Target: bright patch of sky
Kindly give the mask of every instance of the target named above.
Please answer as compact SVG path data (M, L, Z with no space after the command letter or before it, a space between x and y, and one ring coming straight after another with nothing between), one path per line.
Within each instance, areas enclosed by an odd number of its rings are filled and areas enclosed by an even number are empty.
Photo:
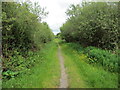
M49 13L47 17L45 17L47 18L43 20L46 21L52 30L54 34L56 34L60 32L59 28L61 27L63 23L65 23L67 17L65 13L68 8L69 8L70 4L76 4L74 5L79 4L83 1L81 0L29 0L33 2L38 2L39 3L41 7L46 7L46 11L50 12Z

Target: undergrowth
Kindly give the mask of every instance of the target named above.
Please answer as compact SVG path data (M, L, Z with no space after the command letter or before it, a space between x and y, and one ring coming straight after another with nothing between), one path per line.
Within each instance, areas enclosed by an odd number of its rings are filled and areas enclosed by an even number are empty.
M65 59L65 63L66 67L69 72L68 71L68 76L71 76L71 78L69 78L69 80L71 84L70 84L71 86L69 87L83 87L83 86L79 86L82 84L78 83L78 84L74 86L74 82L75 83L77 79L71 79L74 77L76 78L77 77L75 73L74 72L69 70L70 68L73 69L71 68L76 68L76 72L79 73L80 79L80 81L83 81L85 85L84 85L84 88L117 88L118 86L118 77L117 73L112 73L108 71L104 70L104 68L102 66L92 65L87 62L85 62L89 60L89 58L87 54L84 50L85 50L84 48L79 46L80 47L75 47L79 45L74 46L74 44L68 43L63 43L65 44L61 44L64 55L67 59ZM72 65L68 64L71 62L75 64ZM108 63L110 63L109 61Z
M57 45L53 42L52 42L48 44L43 49L35 53L31 57L27 58L30 59L34 62L31 63L33 64L29 66L32 67L21 73L16 77L12 77L12 78L8 80L4 79L3 82L3 88L53 88L58 87L59 84L60 72L59 60L57 58Z
M117 73L118 71L118 63L120 56L119 58L118 54L114 54L106 50L102 50L102 49L90 46L89 46L85 48L80 45L81 44L73 43L68 43L68 46L74 49L80 54L81 54L81 53L86 55L88 59L86 60L85 61L90 64L92 65L101 66L106 70L112 72Z

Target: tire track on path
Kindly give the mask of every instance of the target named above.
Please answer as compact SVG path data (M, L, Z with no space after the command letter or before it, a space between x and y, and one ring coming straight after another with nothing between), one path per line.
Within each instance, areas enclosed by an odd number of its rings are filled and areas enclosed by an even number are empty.
M60 62L61 72L60 84L59 88L68 88L68 80L67 75L65 71L64 62L64 57L62 55L60 45L58 48L58 57Z

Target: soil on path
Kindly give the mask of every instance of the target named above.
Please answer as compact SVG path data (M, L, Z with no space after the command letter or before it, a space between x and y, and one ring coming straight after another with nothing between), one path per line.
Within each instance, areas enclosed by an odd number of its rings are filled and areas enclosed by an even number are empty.
M60 63L61 71L60 85L59 88L68 88L68 84L67 75L65 71L64 63L64 59L62 55L60 46L59 45L58 51L58 55Z

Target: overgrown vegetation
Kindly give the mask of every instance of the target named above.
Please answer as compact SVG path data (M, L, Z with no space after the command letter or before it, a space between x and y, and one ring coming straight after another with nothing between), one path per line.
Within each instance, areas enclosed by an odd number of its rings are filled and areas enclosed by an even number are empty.
M71 43L62 43L61 45L64 57L65 57L65 62L66 70L68 74L69 82L69 88L118 88L118 74L109 72L109 71L104 70L104 67L103 67L94 64L96 64L95 62L93 63L92 61L92 65L87 62L89 61L90 63L92 59L94 62L94 59L93 58L89 58L84 52L85 48L84 48L77 44ZM76 46L79 46L79 48L77 47L76 49ZM98 56L101 57L102 57L102 55ZM108 59L107 57L104 59ZM93 56L95 54L94 52ZM110 64L110 62L107 63Z
M36 60L31 56L33 56L35 51L40 50L44 44L52 40L53 34L51 31L51 30L46 22L42 22L42 19L49 13L47 12L46 12L44 8L41 8L36 2L33 6L33 4L29 2L20 3L10 2L3 2L2 5L2 41L3 63L3 77L8 79L15 76L29 68L33 66Z
M111 72L116 72L117 73L119 69L118 68L118 61L120 57L117 55L111 53L107 51L99 49L100 48L91 47L87 47L84 52L86 52L84 53L88 55L87 56L89 59L85 62L87 62L91 64L95 64L103 66L105 70L107 70Z
M88 58L83 60L88 63L92 66L100 67L104 69L107 73L108 70L109 72L119 74L119 66L120 60L119 62L120 56L119 58L120 44L120 33L119 20L119 16L120 8L119 10L120 2L83 2L82 5L71 5L66 12L66 13L68 17L67 21L60 27L61 33L61 38L68 43L70 43L68 45L78 51L80 55L84 55L82 56ZM85 78L89 77L90 79L89 75L85 77ZM81 58L83 57L81 56L80 56ZM79 67L82 68L82 67L83 66ZM95 87L97 86L96 84Z
M47 44L46 44L44 48L41 50L33 53L35 54L28 58L31 60L33 59L37 61L34 63L33 61L34 66L30 69L27 70L27 72L22 73L16 77L12 78L9 80L4 79L3 82L2 87L5 88L57 88L59 85L60 72L60 68L59 61L57 57L57 47L56 43L52 42L51 42Z
M86 48L82 47L80 44L76 43L69 43L68 46L75 50L80 54L85 54L87 58L85 61L86 62L89 64L91 64L91 65L99 67L100 66L101 68L101 66L106 70L111 72L118 73L118 61L120 57L118 55L112 54L113 53L106 51L108 50L104 50L94 47L90 46Z
M54 36L49 27L47 23L41 20L46 17L48 13L45 10L45 8L41 8L37 3L32 4L31 2L18 3L8 2L3 2L2 5L2 55L3 53L2 60L2 66L3 70L2 74L3 82L3 88L49 88L47 87L54 88L58 88L59 84L60 72L60 68L59 61L57 55L57 43L58 41L63 51L62 50L65 61L66 71L68 75L69 88L74 88L117 88L119 84L118 82L119 68L120 58L118 55L120 52L120 31L119 33L120 28L118 24L119 20L119 3L109 2L111 3L105 2L83 2L82 5L71 5L69 9L68 9L66 13L68 16L67 20L60 29L62 33L58 33L55 38L56 38L52 43ZM58 38L62 38L62 40L58 39Z
M107 49L115 51L119 51L118 50L120 47L120 34L119 30L120 30L118 23L119 19L119 11L118 7L119 3L117 1L116 3L112 2L83 2L82 5L71 5L69 9L67 10L66 14L68 15L68 19L67 20L60 29L61 29L61 34L62 38L66 40L68 42L77 42L83 45L84 46L93 46L98 47L103 49Z

